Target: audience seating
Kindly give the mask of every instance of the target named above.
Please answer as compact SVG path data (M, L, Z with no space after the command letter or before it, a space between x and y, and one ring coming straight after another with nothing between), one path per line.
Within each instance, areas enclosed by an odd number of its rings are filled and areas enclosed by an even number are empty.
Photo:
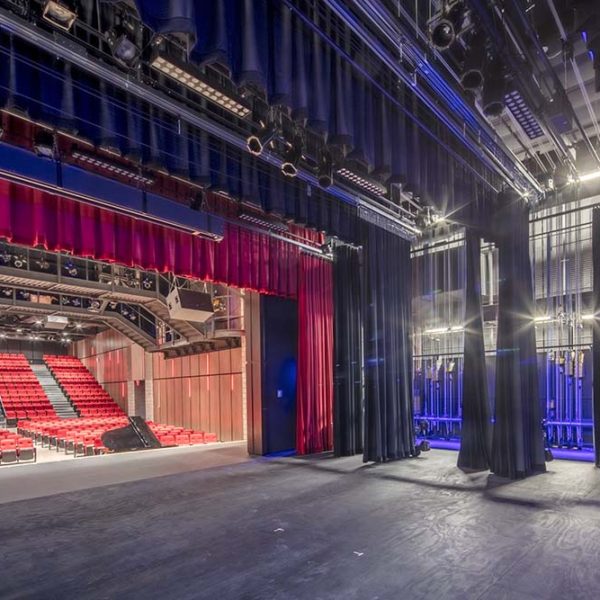
M105 390L101 386L79 358L68 356L44 355L44 360L50 370L65 394L81 417L114 417L125 416L124 412Z
M7 464L25 461L36 461L36 450L32 440L27 437L9 431L4 429L0 429L0 464Z
M23 421L18 423L18 434L42 446L76 456L89 456L101 454L108 452L102 442L101 435L110 430L127 426L129 422L126 416L118 417L83 417L75 419L56 419L44 421Z
M218 442L216 434L196 431L180 427L167 425L157 424L151 421L146 421L149 427L163 446L177 446L201 444L205 443Z
M56 413L37 378L33 372L27 359L24 354L14 354L0 353L0 399L6 418L9 422L26 419L37 419L56 418Z

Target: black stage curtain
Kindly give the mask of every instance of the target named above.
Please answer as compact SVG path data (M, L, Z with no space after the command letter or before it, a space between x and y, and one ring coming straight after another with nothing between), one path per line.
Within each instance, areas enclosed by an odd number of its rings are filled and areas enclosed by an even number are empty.
M469 229L465 234L466 270L465 295L464 370L463 379L463 408L461 445L457 463L459 468L467 470L488 470L490 465L491 440L490 417L487 389L487 375L486 370L481 299L480 238L477 233Z
M412 353L410 336L412 299L410 243L391 233L366 223L363 230L364 264L364 303L365 311L364 328L365 350L365 423L363 460L381 462L415 455L412 404Z
M347 456L363 452L363 393L362 370L362 326L361 262L359 250L344 245L336 247L334 265L334 359L335 363L334 382L334 452L336 456Z
M600 328L596 317L593 322L593 412L594 434L595 466L600 468ZM600 310L600 206L593 209L592 232L593 256L593 280L594 314L597 315Z
M534 322L534 304L529 245L529 207L514 192L506 192L499 195L497 213L495 221L499 251L499 297L495 393L495 421L492 446L491 469L497 475L514 479L545 471L544 446L538 390L538 378Z

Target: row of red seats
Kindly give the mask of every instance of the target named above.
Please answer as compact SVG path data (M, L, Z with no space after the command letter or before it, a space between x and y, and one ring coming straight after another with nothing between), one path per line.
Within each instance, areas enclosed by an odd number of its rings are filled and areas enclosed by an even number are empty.
M32 440L26 437L14 433L7 430L0 430L0 464L5 464L14 463L18 461L36 461L36 450Z
M218 442L216 434L188 429L181 427L157 424L152 421L147 421L148 426L163 446L178 446L200 444L214 442Z
M57 417L54 408L48 399L44 391L32 370L28 361L23 354L10 354L2 353L0 357L0 398L6 417L9 421L21 419Z
M127 418L121 417L63 419L57 419L42 421L26 421L18 423L18 433L31 439L42 446L76 456L87 456L103 454L109 451L104 447L101 437L106 431L127 426L129 422Z
M82 417L112 416L117 417L126 414L111 397L100 385L79 359L75 357L63 356L45 355L44 360L66 395L70 400L74 407Z

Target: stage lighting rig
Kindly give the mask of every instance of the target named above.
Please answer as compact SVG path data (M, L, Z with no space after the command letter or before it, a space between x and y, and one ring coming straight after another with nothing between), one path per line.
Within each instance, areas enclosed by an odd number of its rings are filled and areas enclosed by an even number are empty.
M42 15L43 19L55 26L66 31L70 30L77 18L77 13L75 12L73 3L68 3L63 0L45 0Z
M41 129L35 134L33 148L37 155L47 158L54 159L56 150L55 139L53 133L45 129Z
M460 81L463 87L468 90L476 91L483 85L484 79L484 67L486 48L486 39L484 34L480 32L475 32L470 38L468 42L460 77Z
M447 49L456 41L457 37L463 34L468 24L468 12L463 0L444 0L443 9L432 17L428 23L428 30L430 41L435 48L442 51Z
M255 156L260 156L266 146L267 146L277 137L281 134L278 127L273 121L262 124L261 129L255 134L250 135L247 139L247 148L249 152Z
M317 175L319 186L323 188L329 188L333 183L333 159L330 151L326 147L320 150L318 161Z
M191 64L182 62L173 57L157 53L150 62L150 66L154 69L182 84L212 102L229 111L239 118L246 118L251 112L250 108L242 101L234 98L222 89L217 89L217 86L207 81L206 77L201 71Z
M301 133L296 133L284 153L283 162L281 166L281 172L288 177L296 177L298 170L298 166L303 155L303 139Z
M139 25L130 16L119 14L120 23L107 32L105 37L112 54L117 61L127 67L133 68L137 65L141 52L140 48L136 41Z

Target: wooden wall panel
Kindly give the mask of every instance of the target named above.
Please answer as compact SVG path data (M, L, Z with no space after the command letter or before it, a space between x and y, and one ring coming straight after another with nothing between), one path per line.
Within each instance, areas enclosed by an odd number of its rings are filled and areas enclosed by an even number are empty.
M220 427L220 436L222 441L230 441L233 439L232 426L232 415L231 392L231 374L227 374L223 375L218 375L219 381Z
M231 395L232 411L232 440L240 440L244 438L243 429L243 401L242 378L242 373L231 373L232 383L232 391Z

